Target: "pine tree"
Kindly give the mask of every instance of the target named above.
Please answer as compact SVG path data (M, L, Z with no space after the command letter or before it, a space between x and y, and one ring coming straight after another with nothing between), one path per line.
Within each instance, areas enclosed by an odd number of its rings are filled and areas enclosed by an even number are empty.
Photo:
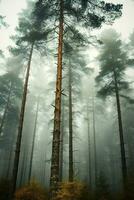
M28 85L32 58L34 49L38 50L42 49L42 44L47 38L48 32L49 34L50 29L42 28L42 24L38 21L38 18L35 18L34 15L36 8L34 7L29 14L28 10L29 8L23 11L19 20L19 26L16 28L17 34L11 38L15 40L16 46L12 48L11 46L10 50L13 55L23 55L24 58L27 58L27 63L28 61L26 73L23 90L22 100L20 114L19 122L17 139L16 146L14 163L12 180L13 184L12 194L13 193L14 193L16 188L17 176L19 163L20 151L21 144L22 134L24 119L25 110L27 97Z
M12 152L12 149L14 144L16 127L18 122L18 114L19 110L18 105L18 101L20 100L21 96L22 85L22 81L18 76L16 72L12 70L11 72L10 70L5 73L5 74L0 76L0 108L1 112L0 131L0 149L7 153L6 157L10 159L10 152ZM7 168L4 168L4 172L3 176L5 173L7 169L7 172L10 164L8 161L8 165L6 162ZM1 155L1 162L3 161L3 157L5 159L4 155L5 154Z
M34 130L33 134L32 147L30 159L30 164L29 169L28 180L30 183L31 179L32 170L33 158L34 153L35 141L37 128L37 124L39 111L39 98L38 96L37 105L35 119Z
M91 173L92 175L91 170L92 170L91 165L91 137L90 133L91 135L90 130L90 124L91 126L90 121L90 110L89 103L88 99L85 106L85 110L84 110L86 115L85 118L87 125L87 133L88 147L88 183L90 186L91 188L92 180L92 176Z
M53 22L57 21L57 16L58 18L59 25L58 36L57 67L56 89L55 96L55 101L54 122L54 126L52 146L52 151L51 174L50 180L51 190L51 195L52 199L55 197L58 185L59 177L59 164L60 142L60 135L61 113L61 106L62 84L62 80L63 48L63 41L65 32L64 32L66 25L70 28L72 27L72 23L70 27L67 22L67 18L72 19L77 22L81 21L81 23L85 26L94 28L99 27L100 27L102 23L106 22L110 22L110 23L114 21L117 16L118 18L121 14L121 5L116 5L99 1L91 2L86 1L82 0L75 2L77 1L72 1L60 0L58 1L52 0L48 2L49 6L48 13L49 17L55 21ZM46 20L44 15L45 1L41 0L38 0L37 4L38 10L37 15L39 15L41 20L42 19ZM102 12L98 12L98 8L100 11Z
M93 95L92 100L92 113L93 117L92 115L93 119L93 133L94 147L94 165L95 179L95 184L96 186L97 176L97 152L96 137L96 130L95 115L95 100Z
M59 179L61 183L63 179L63 165L64 159L63 158L64 144L65 130L65 104L64 95L62 98L62 116L61 120L62 118L61 129L61 139L60 154L60 178Z
M68 97L69 115L69 181L73 181L74 179L74 165L73 152L74 154L73 146L74 132L73 134L74 117L76 113L72 110L74 109L73 106L74 100L75 98L75 105L80 96L80 86L81 86L80 82L83 74L87 73L88 72L88 68L86 67L86 63L83 58L78 48L77 49L77 44L81 42L85 43L84 36L83 38L81 34L80 36L82 37L71 41L66 39L66 43L64 45L64 60L67 66L67 72L66 76L68 77ZM71 44L73 45L68 45Z
M121 110L121 105L120 98L122 89L123 90L128 89L128 84L125 80L124 74L126 69L126 64L128 60L126 52L122 50L122 43L120 39L118 34L113 30L108 30L108 32L104 33L104 35L102 39L103 43L103 46L99 56L100 66L100 70L99 74L96 79L101 89L99 90L98 94L102 96L102 97L106 97L110 95L115 95L116 99L118 117L119 133L120 141L121 155L122 171L124 185L127 175L127 165L126 161L125 144L124 139L123 126ZM111 35L111 36L110 40L105 34Z
M1 137L4 137L5 135L4 130L4 126L6 122L6 118L11 107L18 106L14 104L17 104L15 100L15 98L21 98L21 90L22 82L20 78L18 76L14 71L10 71L6 73L5 74L0 76L0 84L1 82L0 91L0 98L1 112L3 113L1 117L0 132ZM14 100L14 103L13 102Z

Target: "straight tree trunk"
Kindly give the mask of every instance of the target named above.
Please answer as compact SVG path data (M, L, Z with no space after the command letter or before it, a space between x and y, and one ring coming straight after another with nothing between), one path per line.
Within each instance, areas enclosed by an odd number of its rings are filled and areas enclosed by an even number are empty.
M36 111L35 121L34 128L33 136L32 145L31 153L30 158L29 175L28 173L28 182L32 181L31 180L32 167L33 161L34 149L35 145L35 141L37 126L38 115L39 109L39 99L38 99Z
M28 155L26 151L25 152L25 157L24 164L24 168L22 176L22 183L23 185L27 183L28 179L28 175L27 170L28 172L28 167L29 167L27 163L28 163Z
M12 91L12 84L10 81L10 86L8 95L7 100L4 111L3 115L0 126L0 136L1 136L3 129L6 117L8 111L10 100L11 95Z
M62 182L63 176L63 157L64 143L64 130L65 132L64 127L64 114L65 116L64 109L64 96L62 99L62 117L61 132L61 139L60 154L60 182Z
M72 83L71 70L71 66L69 62L69 76L68 74L69 78L69 181L72 182L74 178L73 162L73 135L72 120L73 120L72 117Z
M96 144L96 134L95 119L95 110L94 99L94 95L92 99L93 113L93 133L94 147L94 163L95 177L95 186L96 188L97 176L97 172L98 174L97 169L97 154L96 147L97 149Z
M33 52L34 42L31 44L31 48L29 58L27 70L26 75L24 86L22 100L20 115L18 128L18 132L16 144L15 155L13 168L12 181L12 199L14 194L15 193L17 181L18 168L19 164L20 151L21 145L22 133L24 120L24 116L26 103L27 96L28 84L30 71L31 65L32 56Z
M88 170L89 178L89 185L91 186L92 179L91 174L91 148L90 144L91 146L90 141L91 143L90 138L90 123L89 119L90 121L89 113L88 104L87 106L87 126L88 130L87 128L88 136L88 168L89 172Z
M60 8L59 27L59 34L58 51L58 55L57 72L56 89L55 102L54 121L53 139L52 144L52 153L51 166L50 185L50 193L51 199L53 199L55 198L58 187L59 177L59 163L60 145L60 133L61 115L61 104L62 86L62 60L63 46L63 42L64 24L64 12L63 14L64 7L63 9L64 4L64 0L60 0Z
M43 172L44 170L43 176L45 180L43 180L43 182L46 186L47 182L47 177L46 176L47 172L46 174L47 170L47 149L45 149L45 159L43 161L44 165L44 169Z
M124 187L125 189L125 185L127 176L127 170L126 155L125 150L124 137L123 132L122 117L121 111L120 100L119 91L117 78L115 69L113 66L113 71L115 86L116 102L117 106L118 120L119 130L120 144L121 156L122 172L123 180Z
M10 149L8 160L7 169L6 178L9 179L10 171L11 165L12 155L12 151L13 153L11 146Z
M26 157L25 159L26 155L26 151L24 149L24 152L21 165L21 172L20 176L19 187L23 186L22 185L22 182L24 173L25 163Z

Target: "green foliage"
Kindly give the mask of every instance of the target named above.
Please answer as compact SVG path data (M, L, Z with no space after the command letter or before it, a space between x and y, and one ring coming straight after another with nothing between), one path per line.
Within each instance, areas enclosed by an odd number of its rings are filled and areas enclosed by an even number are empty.
M98 92L98 94L102 97L107 97L108 95L112 95L115 91L115 79L114 70L115 72L119 90L125 90L129 88L128 82L125 79L125 72L127 64L128 59L127 52L126 53L123 49L123 45L120 39L118 34L113 29L109 29L109 30L103 32L101 40L103 43L103 45L102 45L99 57L100 65L100 69L99 74L96 78L96 81L100 88Z
M47 190L43 190L45 189L43 188L35 181L31 181L30 183L23 187L17 190L15 194L15 200L48 200L48 195L46 191Z
M1 128L0 132L1 140L0 142L1 148L8 149L9 149L10 145L12 146L12 144L14 140L16 130L16 126L18 121L19 105L19 102L21 98L22 92L22 81L18 76L17 74L12 71L10 71L5 74L0 76L0 111L1 113L0 118ZM2 136L1 134L2 132Z
M102 27L100 26L104 23L113 23L115 19L121 16L122 14L121 9L122 11L122 5L120 4L114 5L116 4L110 3L106 3L103 1L90 1L90 2L86 0L82 0L81 2L82 6L79 12L83 13L83 15L78 17L80 18L79 19L86 27L97 28ZM88 7L90 11L89 12L85 12Z
M2 26L7 27L7 23L5 21L5 17L0 15L0 30Z
M134 46L134 32L133 30L132 35L131 33L129 40L130 38L130 44L133 48Z
M68 0L64 2L64 10L67 15L75 20L76 18L77 22L81 22L84 26L95 28L99 28L104 23L113 23L113 22L116 18L121 16L122 12L121 13L122 7L121 3L116 5L111 3L106 3L103 1L94 1L80 0L76 1L72 0ZM59 6L60 5L56 2L58 1L53 0L50 2L46 2L42 0L38 0L36 4L36 11L34 14L42 21L47 19L49 15L50 18L55 18L57 13L57 6Z
M2 50L0 48L0 57L3 58L4 58L4 55Z
M82 183L76 181L74 182L67 182L61 183L59 187L59 191L57 193L56 199L54 200L74 200L72 199L79 200L85 200L89 199L89 197L88 192L89 194L87 187Z
M5 179L1 179L0 182L0 200L8 200L10 195L11 182L10 181Z
M129 104L134 104L134 99L126 95L122 94L120 96L127 100L128 103L129 101Z
M73 25L69 25L71 26L67 26L65 29L65 33L66 31L64 42L67 43L67 42L71 44L72 46L72 44L77 46L81 46L79 45L83 46L88 45L89 41L88 43L88 38L86 37L81 33L80 32L80 31L76 29ZM68 41L69 38L69 42ZM70 42L71 40L71 43Z
M5 21L5 17L1 15L0 16L0 29L3 27L7 27L7 23ZM2 50L0 48L0 58L4 58L4 55Z
M71 85L73 98L75 99L75 103L80 96L81 94L81 85L82 77L86 74L90 74L91 72L90 68L88 67L86 62L82 53L77 46L77 42L76 41L74 42L69 36L64 43L64 56L63 54L64 61L66 64L67 69L64 73L66 74L63 76L69 77L70 75L71 79ZM64 87L67 87L67 91L68 89L68 78L63 82L65 83ZM70 66L70 71L69 69Z
M84 9L85 10L87 6L88 2L88 0L81 0L82 9Z
M13 72L9 72L5 74L0 76L0 105L2 106L6 104L7 98L9 93L10 85L13 85L11 86L12 88L11 87L12 92L11 95L11 99L10 99L13 104L15 103L17 97L19 99L21 98L22 88L22 82L20 78L18 78L18 76Z
M58 2L54 0L49 1L39 0L35 3L35 4L33 12L33 15L35 19L35 21L39 22L40 25L45 18L45 22L47 20L50 20L53 16L53 15L57 14L55 12L55 8L57 8L58 4Z
M47 27L45 23L41 21L39 21L39 19L36 15L35 17L36 4L35 6L32 2L32 10L31 8L29 12L29 6L27 9L23 10L19 17L19 24L16 28L16 34L13 36L11 36L11 39L15 42L15 46L13 47L10 46L9 49L12 54L16 56L20 54L24 57L26 58L29 53L31 46L32 43L34 43L34 48L38 50L42 50L42 48L46 48L44 46L44 42L48 37L48 36L51 31L51 29Z
M102 25L101 24L105 22L105 18L103 15L103 17L95 15L97 14L92 13L88 13L87 16L88 19L85 24L87 26L89 26L93 28L98 28Z

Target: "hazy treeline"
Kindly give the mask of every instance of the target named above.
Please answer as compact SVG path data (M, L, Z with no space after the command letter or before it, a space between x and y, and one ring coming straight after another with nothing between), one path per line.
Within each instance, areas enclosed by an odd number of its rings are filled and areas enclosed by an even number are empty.
M134 51L134 32L130 34L128 40L124 42L120 34L110 27L96 35L93 34L93 29L101 28L105 24L113 24L115 20L122 16L122 5L119 4L107 3L103 1L90 1L86 0L76 1L55 0L49 1L37 0L39 1L28 1L27 8L21 11L15 33L11 38L13 45L8 47L8 54L0 50L0 62L1 66L0 77L0 171L1 185L8 184L3 181L7 181L9 185L9 199L13 199L15 191L23 186L28 187L34 187L41 195L42 191L34 182L32 186L24 186L35 180L50 191L48 196L52 199L66 199L66 192L73 187L76 192L72 198L81 199L133 199L133 178L134 163L133 159L134 153L134 139L133 132L134 128L133 119L133 112L134 100L133 91L134 85L133 81ZM0 15L0 29L8 29L6 18ZM19 199L19 195L19 191L14 199ZM63 183L59 188L59 182ZM84 196L79 197L79 193ZM6 198L2 196L3 200Z

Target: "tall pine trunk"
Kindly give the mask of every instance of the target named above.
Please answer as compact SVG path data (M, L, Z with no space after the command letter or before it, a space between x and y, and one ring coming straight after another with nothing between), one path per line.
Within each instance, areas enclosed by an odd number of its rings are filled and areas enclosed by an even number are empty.
M45 149L45 158L43 162L44 164L44 169L43 178L43 182L46 186L47 182L47 176L46 178L47 172L47 149ZM45 180L44 181L44 179L45 179Z
M10 100L12 89L12 83L10 82L9 92L8 95L7 100L4 111L1 122L0 127L0 136L1 136L3 129L6 117L9 107Z
M68 73L69 81L69 181L72 182L74 178L73 163L73 135L72 120L72 79L71 70L71 66L69 62L69 75Z
M16 144L15 155L13 168L12 181L12 198L14 194L16 189L17 179L18 169L19 163L20 151L21 145L22 133L24 120L24 116L26 103L28 87L29 76L30 72L32 56L33 52L34 42L31 44L31 48L29 58L27 70L26 75L24 86L22 100L20 115L18 128L18 132Z
M22 182L23 178L25 165L26 155L26 151L24 149L24 152L21 165L21 171L19 183L19 187L23 186L22 185Z
M87 129L88 143L88 174L89 184L91 188L91 185L92 179L91 174L91 148L90 133L90 123L89 119L90 121L89 113L88 104L87 106Z
M95 179L95 186L96 188L97 176L97 172L98 174L97 169L97 153L96 138L96 134L95 119L95 110L94 99L94 95L92 99L93 114L93 133L94 147L94 165Z
M32 167L33 161L34 149L35 145L35 141L37 126L38 115L39 109L39 99L38 99L36 111L35 121L34 126L33 138L32 142L32 146L30 158L30 164L29 169L28 180L30 183L31 179Z
M60 0L60 7L59 26L59 33L58 52L58 57L57 70L56 89L55 102L54 121L53 139L52 144L52 152L51 167L50 184L51 194L51 199L53 199L55 198L58 187L59 177L59 163L60 145L60 133L61 115L61 104L62 86L62 61L63 45L63 41L64 23L64 16L63 9L64 11L63 5L64 7L64 1L62 0Z
M65 107L64 102L64 96L62 99L62 117L61 132L61 139L60 154L60 182L62 182L63 178L63 158L64 144L64 133L65 129L64 124L64 114L65 116L64 109L64 105Z
M121 108L120 101L119 90L117 78L115 69L113 66L113 71L115 86L116 101L117 107L118 118L119 132L120 142L121 158L122 169L123 183L125 188L125 186L127 175L127 168L126 157L125 148L124 139L123 128L122 119Z
M10 149L8 160L7 168L6 179L9 179L10 171L11 166L12 156L13 153L11 152L13 152L11 146Z

